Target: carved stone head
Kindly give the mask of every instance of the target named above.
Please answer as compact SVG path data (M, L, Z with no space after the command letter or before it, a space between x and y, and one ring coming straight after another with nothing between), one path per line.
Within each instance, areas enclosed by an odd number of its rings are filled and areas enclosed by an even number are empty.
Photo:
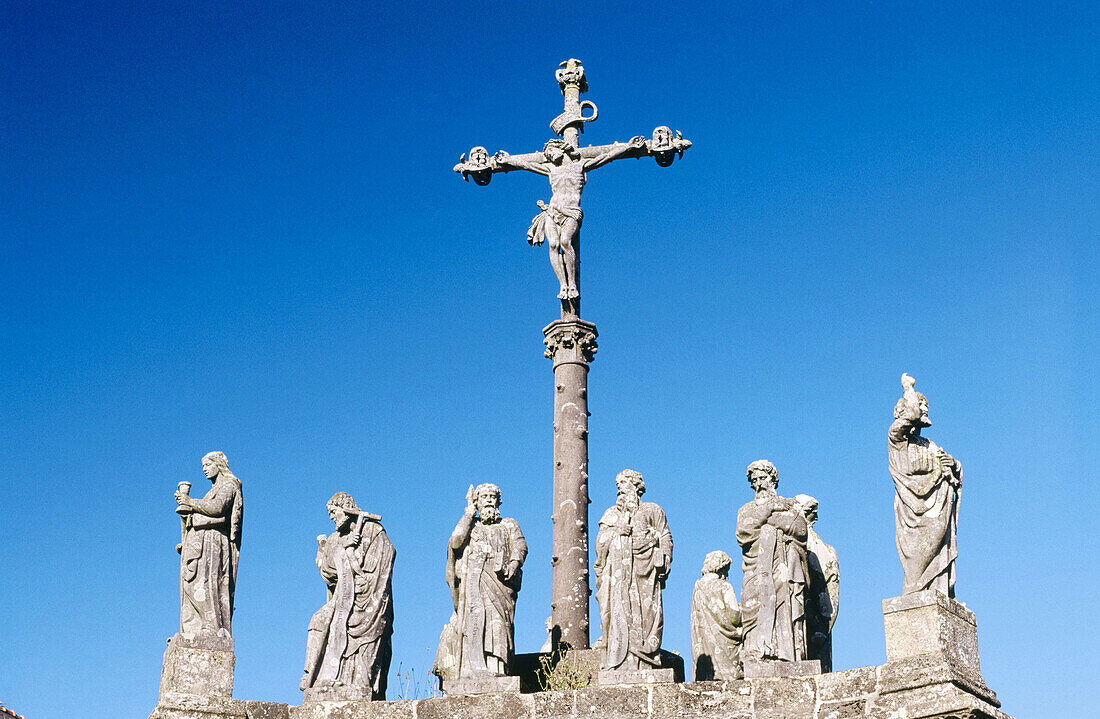
M213 451L202 457L202 465L204 473L208 479L213 481L223 472L228 472L227 456L222 451Z
M904 418L915 423L919 427L930 427L931 423L928 416L928 402L925 396L914 389L915 379L904 372L901 380L903 387L903 395L895 405L894 414L895 420Z
M567 156L573 159L577 158L576 150L568 143L560 139L555 138L546 142L543 149L543 153L547 160L557 165Z
M493 523L499 520L500 516L501 494L499 487L491 483L483 483L476 487L474 493L474 503L481 521L487 523Z
M757 492L769 490L773 492L777 490L778 484L778 472L773 463L765 459L753 461L748 467L746 475L751 487Z
M338 529L342 528L350 523L353 518L353 513L346 510L359 510L351 495L345 492L336 492L328 501L326 506L330 517L334 522Z
M811 496L804 494L799 494L794 497L795 502L796 502L806 518L808 524L811 526L818 520L818 500Z
M701 573L702 575L715 574L724 579L728 577L729 570L732 563L731 557L723 551L717 550L708 553L705 557Z
M637 508L642 495L646 493L646 480L641 478L641 473L633 469L625 469L615 476L615 487L618 491L617 505L622 505L631 510Z

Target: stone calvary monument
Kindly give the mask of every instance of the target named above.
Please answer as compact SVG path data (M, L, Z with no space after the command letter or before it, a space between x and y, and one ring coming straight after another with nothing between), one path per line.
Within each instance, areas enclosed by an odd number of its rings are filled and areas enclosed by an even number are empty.
M190 496L190 482L179 482L174 498L180 523L180 631L168 639L154 719L576 719L750 719L1009 719L980 673L975 614L954 598L961 464L920 432L930 425L927 401L906 373L888 432L888 467L893 481L896 542L904 577L901 596L883 600L886 664L833 672L832 647L840 597L838 552L817 535L818 501L806 493L789 498L778 495L779 470L767 459L749 463L746 473L754 497L737 511L734 538L743 553L741 599L728 578L734 560L721 549L707 553L692 595L689 619L694 681L685 682L683 659L662 647L665 608L662 593L671 576L673 536L664 509L641 499L647 488L641 473L627 468L615 476L617 500L599 519L593 568L602 635L589 649L588 421L587 372L596 352L596 326L580 317L580 200L588 172L619 159L651 156L666 168L692 144L664 125L626 142L580 147L579 134L598 114L595 104L579 97L589 89L582 63L570 58L555 72L565 110L549 124L554 136L537 152L514 155L474 146L453 170L483 186L496 174L520 170L547 176L551 192L526 230L530 245L548 245L561 316L544 328L545 356L553 361L554 383L551 617L543 653L517 653L513 622L528 546L516 520L501 516L501 489L490 482L468 487L464 512L448 538L445 578L454 609L440 636L433 672L440 678L443 697L385 701L395 614L391 582L396 553L377 515L362 511L347 492L335 492L325 505L335 531L317 536L316 564L328 598L307 623L301 706L233 698L234 642L231 632L243 518L243 488L221 451L204 455L201 468L212 486L200 500Z

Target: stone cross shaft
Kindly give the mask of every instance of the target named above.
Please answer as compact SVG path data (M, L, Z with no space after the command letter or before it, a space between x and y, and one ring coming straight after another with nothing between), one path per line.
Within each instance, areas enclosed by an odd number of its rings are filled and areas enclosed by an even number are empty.
M561 63L555 75L564 99L563 112L549 124L554 135L540 151L515 155L500 151L491 157L485 147L476 146L455 165L454 171L480 185L488 185L495 173L523 170L548 177L551 190L551 200L538 202L539 211L526 233L529 245L548 244L551 266L559 283L560 319L544 328L545 356L552 360L555 375L553 530L551 639L553 646L587 647L589 642L588 445L587 370L597 350L595 325L580 319L579 237L583 216L579 203L588 172L618 159L652 156L660 166L667 167L692 144L666 126L655 127L651 139L637 136L626 142L580 147L579 138L585 124L598 119L596 104L579 97L589 89L582 64L574 58Z

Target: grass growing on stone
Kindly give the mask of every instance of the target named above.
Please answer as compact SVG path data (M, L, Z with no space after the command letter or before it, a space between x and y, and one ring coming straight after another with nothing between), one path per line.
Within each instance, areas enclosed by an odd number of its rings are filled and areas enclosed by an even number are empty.
M590 678L583 664L565 648L539 658L540 667L536 674L540 691L564 690L584 688L590 686Z
M405 669L400 662L396 674L396 686L391 688L397 691L390 692L389 700L408 700L429 698L441 696L438 679L433 673L418 673L415 668Z

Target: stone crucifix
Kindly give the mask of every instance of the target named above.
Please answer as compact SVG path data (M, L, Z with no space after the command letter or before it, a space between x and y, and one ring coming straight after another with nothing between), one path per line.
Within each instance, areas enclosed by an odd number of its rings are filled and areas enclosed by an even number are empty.
M550 202L538 201L539 213L532 221L526 237L530 245L548 244L552 269L559 283L560 319L544 328L545 356L552 360L555 377L553 528L551 646L587 647L589 642L588 447L587 370L597 350L595 325L580 319L579 238L583 215L579 203L588 172L618 159L652 156L662 168L671 165L692 143L666 126L656 127L650 140L638 135L627 142L579 147L579 136L585 124L598 119L596 104L578 97L589 89L580 60L569 59L554 73L564 98L564 111L549 124L555 136L539 152L511 155L501 150L491 157L485 147L476 146L454 166L454 171L480 185L488 185L494 173L524 170L548 177L551 190Z

